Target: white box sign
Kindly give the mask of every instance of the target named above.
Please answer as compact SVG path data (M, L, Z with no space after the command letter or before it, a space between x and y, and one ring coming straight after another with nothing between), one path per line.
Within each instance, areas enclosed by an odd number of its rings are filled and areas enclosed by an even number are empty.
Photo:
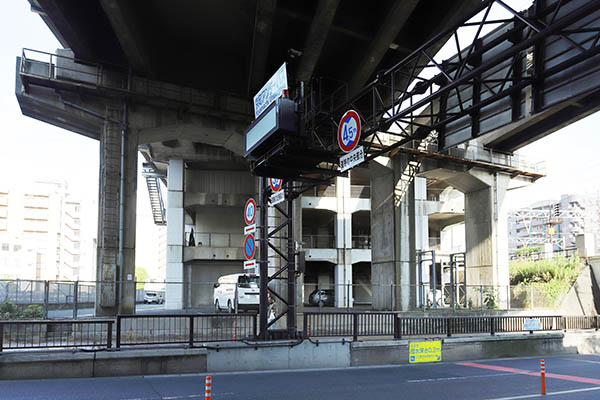
M339 167L340 165L340 171L343 172L356 166L365 161L365 155L363 146L359 146L354 150L347 154L341 157L340 158Z
M285 199L285 193L283 190L277 192L270 197L271 203L271 205L275 205L280 203L284 201Z

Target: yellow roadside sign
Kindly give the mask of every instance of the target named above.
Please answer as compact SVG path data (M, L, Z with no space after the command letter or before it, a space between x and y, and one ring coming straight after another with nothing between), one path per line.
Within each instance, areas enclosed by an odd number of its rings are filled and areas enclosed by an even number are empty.
M441 361L442 349L441 341L432 341L410 342L409 345L409 363L437 362Z

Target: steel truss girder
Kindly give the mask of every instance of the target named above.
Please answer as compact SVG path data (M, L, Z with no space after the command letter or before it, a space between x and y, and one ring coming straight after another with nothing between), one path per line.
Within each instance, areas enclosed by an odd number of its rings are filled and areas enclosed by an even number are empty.
M311 127L313 134L324 137L334 131L340 115L350 107L358 111L363 121L363 133L361 143L365 150L367 162L413 140L422 140L435 130L439 135L438 145L440 149L446 148L444 133L448 124L470 116L472 133L468 140L480 134L478 115L481 109L508 98L512 105L512 122L522 117L520 108L523 89L532 85L533 97L533 113L543 109L540 99L540 82L600 53L600 27L596 26L572 29L571 25L600 9L600 0L591 0L571 11L567 7L572 0L558 1L547 7L539 0L527 13L519 14L500 0L485 0L461 20L437 35L394 66L380 74L357 95L336 107L334 98L324 102L331 108L305 114L306 126ZM535 52L551 37L568 44L566 52L573 52L572 56L548 68L543 68ZM484 25L495 24L510 21L513 25L483 46L481 34ZM456 46L456 55L449 60L437 62L434 55L442 42L448 41ZM458 30L467 26L477 26L477 32L468 46L460 47ZM509 20L490 19L490 9L495 5L501 6L514 16ZM534 72L524 69L525 53L534 48ZM513 44L482 61L482 55L507 41ZM503 76L488 76L499 64L510 63ZM389 132L393 125L400 131L389 133L394 139L393 143L382 141L381 133ZM596 33L596 37L579 42L571 36L583 33ZM426 68L435 68L436 75L426 80L419 75ZM466 22L480 13L484 16L477 22ZM330 140L329 149L335 152L336 140ZM453 97L456 104L450 107L447 103L449 97ZM463 96L468 92L478 95Z

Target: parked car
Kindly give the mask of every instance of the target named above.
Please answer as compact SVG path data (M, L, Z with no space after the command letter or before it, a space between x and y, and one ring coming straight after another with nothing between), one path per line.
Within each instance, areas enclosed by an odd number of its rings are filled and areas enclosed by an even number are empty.
M161 293L153 292L145 292L144 297L144 303L147 304L155 303L156 304L163 304L164 302L164 298Z
M326 289L315 289L309 296L309 304L312 305L321 307L324 306L329 306L334 307L334 290Z
M214 289L213 298L215 309L218 312L224 309L231 313L236 310L258 310L259 306L259 276L252 274L232 274L221 276L214 285Z

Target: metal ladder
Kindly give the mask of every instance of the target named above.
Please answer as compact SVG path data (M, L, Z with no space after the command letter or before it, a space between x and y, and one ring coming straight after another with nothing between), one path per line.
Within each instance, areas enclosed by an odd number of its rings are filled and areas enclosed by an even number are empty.
M421 161L413 159L408 162L408 163L405 169L403 170L398 183L395 189L395 206L399 206L410 186L421 165ZM429 144L432 144L437 138L437 134L434 131L418 143L417 149L423 151L427 151Z
M160 177L149 168L145 168L142 173L146 180L149 196L151 208L152 213L154 221L156 225L167 225L166 213L162 196L160 188Z

